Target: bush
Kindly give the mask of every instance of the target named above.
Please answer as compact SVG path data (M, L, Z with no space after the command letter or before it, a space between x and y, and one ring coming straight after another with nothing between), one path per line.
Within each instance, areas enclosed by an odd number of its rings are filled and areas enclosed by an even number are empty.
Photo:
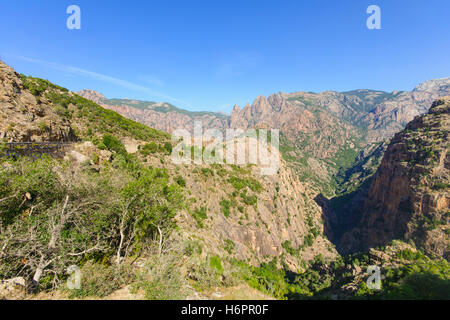
M235 248L235 243L230 239L226 239L225 242L224 248L228 253L229 254L231 255L233 252Z
M214 256L210 257L210 266L215 269L220 273L218 274L223 274L224 270L224 269L221 262L219 257L217 256Z
M442 278L438 275L431 272L425 272L423 273L416 273L408 276L400 282L394 285L384 296L386 299L429 300L448 300L450 296L450 279Z
M66 162L51 159L45 156L40 159L0 160L0 199L6 199L0 203L0 220L3 230L0 234L0 247L4 249L0 266L0 278L12 278L19 272L26 279L32 279L39 265L43 266L42 283L47 288L48 278L52 286L57 287L65 276L67 265L78 265L95 257L101 259L112 254L120 257L119 261L133 253L138 254L147 247L150 240L159 239L161 230L165 240L175 225L174 215L183 205L183 197L178 186L170 183L165 170L141 167L131 156L128 162L120 162L115 166L105 167L98 173L87 168L74 166L70 161ZM50 248L49 238L54 239ZM123 241L123 247L118 246Z
M81 269L81 285L80 289L75 289L69 290L69 298L104 297L119 289L123 286L133 281L135 276L128 267L119 269L111 266L107 266L89 261Z
M155 142L151 142L144 145L141 149L141 153L146 156L150 154L151 153L153 154L157 152L158 148L158 146Z
M270 262L261 264L260 267L250 267L251 273L246 279L250 286L263 292L279 299L284 299L288 291L288 284L285 279L285 271L277 268L277 261L278 260L274 259Z
M192 240L187 240L184 244L183 252L186 256L199 255L202 253L202 243L201 245L200 241Z
M224 215L224 216L228 218L230 214L231 202L231 201L224 199L222 199L219 204L221 206L222 212Z
M255 205L257 202L257 197L254 195L247 195L247 190L244 190L240 195L243 201L246 205Z
M449 184L442 182L439 182L435 183L432 187L432 189L437 190L441 190L450 189L450 184Z
M166 142L164 145L164 149L166 150L168 154L171 154L172 152L172 144L170 142Z
M186 182L184 178L180 175L176 177L175 180L178 185L182 187L186 187Z
M108 150L116 152L116 153L125 155L127 154L126 150L124 146L119 139L114 136L110 134L104 134L103 137L102 143L105 145Z
M200 208L196 208L192 214L191 214L196 221L199 228L203 228L203 222L207 217L207 211L206 207L202 207Z
M220 259L218 260L218 265L216 265L217 261L213 259L213 263L210 261L202 261L198 259L194 259L188 262L187 278L194 287L198 290L204 290L213 287L227 285L221 281L224 277L222 270L222 274L217 267L219 264L221 267Z
M286 240L286 241L282 243L282 247L286 250L286 252L293 256L297 255L298 252L299 251L293 248L290 240Z
M251 190L255 192L259 192L263 189L262 188L261 184L256 180L252 178L242 178L234 176L230 177L229 181L236 190L239 191L245 187L247 187Z
M138 277L136 282L132 286L132 292L136 292L141 289L144 291L145 298L151 300L178 300L185 297L184 283L178 266L179 256L175 254L170 254L152 258L146 265L143 272Z
M39 121L38 126L39 130L42 132L44 132L48 130L49 128L49 127L45 121Z

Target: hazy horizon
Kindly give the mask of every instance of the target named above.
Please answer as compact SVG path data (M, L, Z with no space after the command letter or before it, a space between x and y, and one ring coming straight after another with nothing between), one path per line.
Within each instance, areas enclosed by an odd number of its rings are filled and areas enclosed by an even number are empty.
M0 58L21 73L48 79L73 91L91 89L100 92L109 98L127 98L147 101L168 102L180 108L192 111L219 111L230 113L234 103L242 106L253 101L255 97L280 92L312 92L335 91L341 92L359 89L410 91L418 84L428 80L449 77L450 63L447 54L450 48L450 42L443 39L441 31L450 29L450 21L445 17L450 8L448 1L387 1L311 2L285 1L275 4L268 1L226 2L200 2L190 3L173 1L151 3L131 2L125 7L113 2L80 0L76 4L81 8L81 30L69 30L66 26L68 1L18 1L4 3L0 16L0 26L6 31L0 47ZM369 30L366 26L367 6L377 4L381 10L381 30Z

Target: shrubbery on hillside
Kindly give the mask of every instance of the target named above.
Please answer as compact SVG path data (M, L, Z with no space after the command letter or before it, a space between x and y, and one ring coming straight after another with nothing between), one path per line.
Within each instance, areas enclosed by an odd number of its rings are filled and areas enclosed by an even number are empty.
M0 180L0 255L2 262L0 266L0 278L11 278L19 274L30 280L34 278L34 285L46 288L58 286L66 276L66 268L72 264L81 265L90 260L119 266L125 258L144 252L153 239L161 245L175 225L174 217L177 210L183 206L183 198L179 185L169 183L169 177L165 170L144 167L133 157L120 155L108 166L97 172L85 167L77 167L70 163L45 157L31 161L27 158L11 159L1 159ZM111 148L115 149L120 147L113 138Z
M146 141L163 141L169 139L169 134L151 128L122 116L115 112L104 108L91 101L70 92L66 89L53 84L47 80L21 75L23 85L27 89L36 97L38 102L48 101L53 104L56 112L61 116L68 119L78 127L78 134L80 138L91 138L92 135L102 135L106 133L112 134L118 137L123 136L129 136L136 139ZM69 111L69 105L76 107ZM89 129L85 128L86 124L89 124ZM171 145L166 147L166 149L170 149Z

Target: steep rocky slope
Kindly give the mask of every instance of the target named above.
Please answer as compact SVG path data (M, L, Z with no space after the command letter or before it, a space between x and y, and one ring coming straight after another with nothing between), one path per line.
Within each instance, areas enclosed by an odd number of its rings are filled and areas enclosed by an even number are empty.
M19 75L3 63L0 75L2 97L9 104L2 104L2 112L7 111L1 123L0 128L7 127L8 123L21 123L26 129L40 120L40 113L53 116L52 128L57 124L63 128L67 127L75 143L68 159L76 165L89 165L93 170L101 171L103 166L110 166L114 157L104 144L105 134L113 135L123 143L125 148L148 166L166 170L173 180L180 179L183 183L184 194L188 200L186 207L178 212L177 219L182 233L188 238L200 242L204 248L204 255L216 254L233 257L255 264L274 257L282 257L293 271L297 271L304 263L319 254L332 258L336 253L330 242L324 237L320 207L313 200L314 192L309 185L300 181L289 167L282 161L278 175L262 177L258 166L206 165L173 165L167 145L170 141L168 135L127 119L112 111L104 109L91 101L105 102L104 97L92 91L84 93L90 101L44 80ZM66 137L46 135L45 131L37 131L33 137L14 134L6 130L2 141L65 141ZM29 110L28 117L22 118L24 114L20 108ZM21 132L21 127L16 125L14 132ZM303 254L293 254L292 249ZM19 100L23 96L29 100Z
M17 142L22 141L26 142L33 141L72 141L76 140L75 134L68 120L62 118L54 108L49 107L49 101L45 99L37 99L35 95L24 87L23 79L10 67L0 61L0 139ZM34 92L38 91L42 88L34 87ZM58 89L64 90L62 87Z
M345 234L341 240L340 246L343 252L359 251L389 243L392 239L411 240L419 247L424 249L428 254L449 258L450 242L449 232L450 206L450 156L449 152L450 108L450 97L444 97L435 101L427 114L418 117L408 124L405 130L395 135L385 153L380 166L372 181L365 201L362 210L361 220L357 228Z

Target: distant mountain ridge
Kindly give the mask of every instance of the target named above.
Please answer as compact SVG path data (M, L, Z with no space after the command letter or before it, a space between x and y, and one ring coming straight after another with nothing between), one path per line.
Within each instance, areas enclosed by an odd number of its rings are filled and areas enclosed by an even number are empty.
M154 128L168 132L181 128L193 131L194 121L201 121L204 129L215 128L222 130L229 128L263 128L280 130L280 151L289 164L293 166L303 182L311 182L319 191L332 196L337 188L336 175L350 168L362 150L370 144L380 142L392 136L404 128L406 124L417 116L427 112L433 101L441 96L450 95L450 78L426 81L416 87L413 91L395 91L390 93L377 90L362 89L345 92L326 91L319 93L306 92L278 93L266 97L262 95L257 97L252 104L247 104L242 108L235 104L230 116L212 112L191 112L183 110L164 102L160 103L123 99L107 99L101 94L88 90L82 90L78 94L126 117Z
M344 92L326 91L319 93L306 92L284 93L271 94L267 99L263 95L256 98L254 102L241 108L235 105L230 116L217 112L193 112L178 108L166 102L143 101L130 99L108 99L100 93L90 89L81 90L78 94L103 106L123 114L135 120L170 133L178 125L188 128L189 118L203 121L206 127L217 125L221 128L244 126L264 126L264 124L278 124L270 118L277 118L275 113L285 111L288 105L311 105L319 107L357 126L369 129L369 137L370 141L383 139L391 136L400 130L417 115L425 113L436 98L450 94L450 77L426 81L418 85L411 91L394 91L390 93L378 90L360 89ZM161 114L170 115L170 119L162 119Z
M193 128L194 121L201 121L206 128L223 128L227 126L227 115L221 113L209 112L193 112L178 108L169 103L161 102L145 101L129 99L108 99L103 95L93 90L86 89L78 92L79 95L96 103L108 109L115 111L124 116L147 125L154 128L165 131L169 133L179 128L184 128L188 129Z

